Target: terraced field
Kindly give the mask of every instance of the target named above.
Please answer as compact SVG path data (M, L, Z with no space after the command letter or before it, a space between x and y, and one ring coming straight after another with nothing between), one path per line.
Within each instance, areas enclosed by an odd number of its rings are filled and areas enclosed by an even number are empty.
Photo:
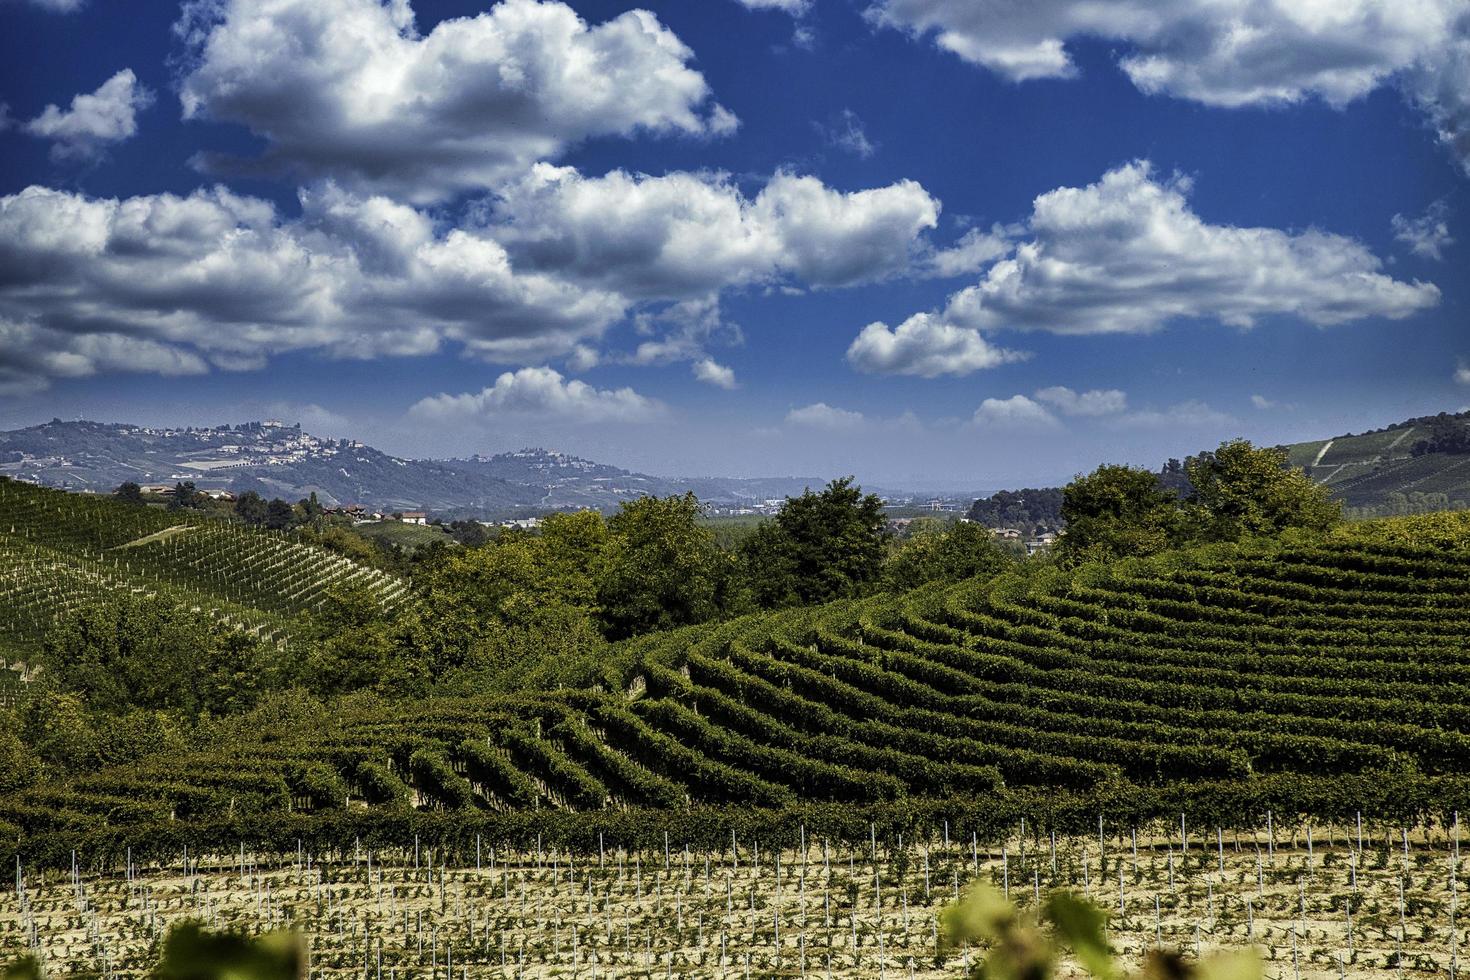
M321 549L295 542L285 536L184 513L123 504L108 498L66 493L0 479L0 607L0 640L23 646L37 642L57 617L81 604L121 592L168 595L187 607L209 612L230 623L282 639L289 633L289 618L317 607L331 588L349 585L365 587L390 606L406 598L407 583Z
M1228 826L1253 824L1267 808L1329 817L1392 806L1401 820L1470 806L1465 775L1470 734L1470 522L1457 515L1363 525L1328 542L1223 548L1066 574L1052 570L745 620L638 640L592 685L526 695L363 706L307 726L304 734L239 735L213 751L157 760L0 800L0 820L16 825L42 851L53 833L95 832L113 841L146 838L147 828L172 819L216 821L347 812L395 826L415 809L514 816L524 810L597 816L631 807L676 810L703 804L779 808L819 802L870 804L956 798L1078 814L1191 812Z

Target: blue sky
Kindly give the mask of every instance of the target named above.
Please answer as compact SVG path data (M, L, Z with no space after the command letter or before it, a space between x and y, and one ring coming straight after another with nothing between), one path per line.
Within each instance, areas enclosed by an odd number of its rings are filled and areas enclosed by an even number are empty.
M0 67L0 426L65 417L208 424L276 414L408 456L465 454L544 444L655 473L856 475L877 483L977 489L1054 482L1108 460L1155 464L1238 435L1269 443L1337 434L1470 404L1466 206L1470 163L1470 2L1463 0L1223 3L1051 0L1009 7L952 0L715 0L625 3L242 0L124 5L81 0L2 0Z

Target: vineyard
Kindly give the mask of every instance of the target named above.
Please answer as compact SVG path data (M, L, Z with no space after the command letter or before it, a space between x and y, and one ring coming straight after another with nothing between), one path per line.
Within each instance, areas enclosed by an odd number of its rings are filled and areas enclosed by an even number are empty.
M1344 824L1273 824L1249 834L1183 825L1108 828L1083 836L1061 837L1020 823L992 839L938 832L839 842L801 827L785 846L735 833L715 844L671 838L631 850L602 837L586 850L570 851L538 842L517 847L481 834L451 849L411 838L392 845L354 840L321 852L304 843L265 855L242 847L199 855L184 848L167 860L136 861L126 853L118 873L98 876L80 863L49 873L17 870L17 887L0 895L0 955L35 952L50 964L107 976L145 975L151 950L172 923L190 920L257 931L293 926L308 936L310 977L444 976L957 977L980 951L942 947L936 913L974 879L990 881L1025 909L1058 887L1084 894L1110 911L1109 941L1129 961L1158 946L1199 954L1246 942L1260 948L1271 978L1452 974L1470 932L1457 914L1463 889L1457 825L1398 827L1354 820Z
M227 623L280 640L289 634L289 618L319 606L330 589L347 586L364 587L390 606L406 598L406 583L321 549L295 542L285 536L179 512L119 503L107 498L61 492L0 480L0 600L7 612L0 622L4 640L20 645L37 642L57 617L81 605L121 592L166 595L185 607L208 612Z
M15 860L38 876L10 917L15 942L90 944L109 970L122 970L133 946L107 947L100 935L144 943L185 912L221 921L306 925L324 975L365 970L364 960L411 973L450 957L484 975L544 976L597 968L621 975L729 975L749 967L757 975L936 975L932 907L968 877L1000 874L1014 893L1070 882L1121 905L1119 941L1136 953L1150 943L1261 941L1274 950L1276 976L1332 975L1344 964L1440 970L1460 948L1451 933L1460 869L1447 828L1470 809L1470 518L1442 515L1352 525L1324 538L1218 546L1066 572L1043 565L975 581L651 635L619 646L591 683L541 692L409 702L349 701L329 713L218 730L214 744L0 797L0 827ZM214 554L210 529L188 529L138 545L172 557ZM638 883L627 867L658 864L661 834L700 855ZM802 892L817 840L841 856ZM275 856L231 871L225 856L244 845ZM405 843L417 835L440 855L412 867ZM1121 864L1137 828L1146 836L1138 868ZM466 863L489 842L497 873ZM1362 820L1371 844L1347 843L1344 827ZM183 875L181 852L216 857ZM620 847L621 871L591 861ZM55 880L79 853L77 878ZM1159 837L1164 824L1183 828L1173 843ZM1219 837L1214 855L1192 833Z
M1117 794L1237 802L1213 819L1255 820L1266 794L1357 775L1399 800L1430 801L1458 792L1470 746L1470 552L1463 518L1442 516L1365 525L1318 543L1219 547L1067 574L1049 570L736 621L630 641L591 686L520 695L363 706L311 723L303 734L239 735L210 750L165 758L0 800L0 818L31 835L233 817L365 807L387 816L400 811L592 811L711 804L777 808L816 802L877 804L896 800L1061 792L1100 800Z

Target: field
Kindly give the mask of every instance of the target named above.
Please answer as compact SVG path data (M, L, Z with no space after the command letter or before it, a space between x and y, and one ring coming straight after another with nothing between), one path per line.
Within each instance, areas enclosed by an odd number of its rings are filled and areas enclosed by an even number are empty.
M976 877L992 882L1025 909L1056 887L1085 894L1110 910L1109 941L1130 962L1155 945L1199 953L1250 942L1260 948L1270 977L1431 976L1448 972L1469 938L1459 904L1463 885L1455 828L1405 828L1352 822L1338 826L1306 824L1243 835L1209 828L1102 828L1102 835L1057 838L1020 829L993 841L929 836L839 843L798 829L797 845L776 851L738 836L708 850L677 841L632 852L608 843L575 853L550 847L512 848L486 837L455 853L411 841L398 848L345 843L340 853L318 854L305 847L265 856L243 849L152 864L125 863L111 874L68 870L24 875L22 890L0 894L0 954L35 950L53 967L123 976L146 974L151 946L173 922L191 919L260 931L292 925L308 936L312 976L643 977L957 977L976 952L940 948L936 912Z
M1337 498L1364 515L1409 513L1433 509L1442 510L1470 505L1470 459L1463 455L1438 453L1417 457L1410 455L1415 443L1431 435L1429 420L1420 420L1369 433L1297 444L1287 447L1289 463L1305 469L1312 478L1330 487Z
M457 544L453 538L440 527L429 525L417 525L391 520L377 522L357 524L352 530L364 537L399 546L407 550L412 551L424 546L441 543L447 545Z
M105 497L71 494L0 480L0 598L8 611L0 620L0 640L22 647L36 643L58 616L79 605L120 592L168 595L186 607L205 611L248 630L282 639L289 633L289 618L317 607L334 587L361 586L391 605L406 598L406 583L327 551L290 540L288 536L182 512L124 504Z

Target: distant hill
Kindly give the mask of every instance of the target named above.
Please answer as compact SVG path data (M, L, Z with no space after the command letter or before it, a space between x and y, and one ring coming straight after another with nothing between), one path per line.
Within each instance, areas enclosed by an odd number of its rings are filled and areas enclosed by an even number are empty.
M326 504L359 504L379 510L425 510L447 517L501 518L588 507L611 511L621 502L642 496L693 492L706 502L737 503L784 497L827 482L817 477L754 479L654 477L540 448L444 461L396 458L355 440L319 438L294 425L271 421L209 427L165 428L57 419L42 425L0 433L0 476L67 489L108 493L126 480L145 485L193 481L200 489L225 489L293 500L315 493Z
M1287 446L1289 461L1332 490L1334 495L1362 516L1399 514L1470 507L1470 413L1444 413L1402 421L1378 430Z

